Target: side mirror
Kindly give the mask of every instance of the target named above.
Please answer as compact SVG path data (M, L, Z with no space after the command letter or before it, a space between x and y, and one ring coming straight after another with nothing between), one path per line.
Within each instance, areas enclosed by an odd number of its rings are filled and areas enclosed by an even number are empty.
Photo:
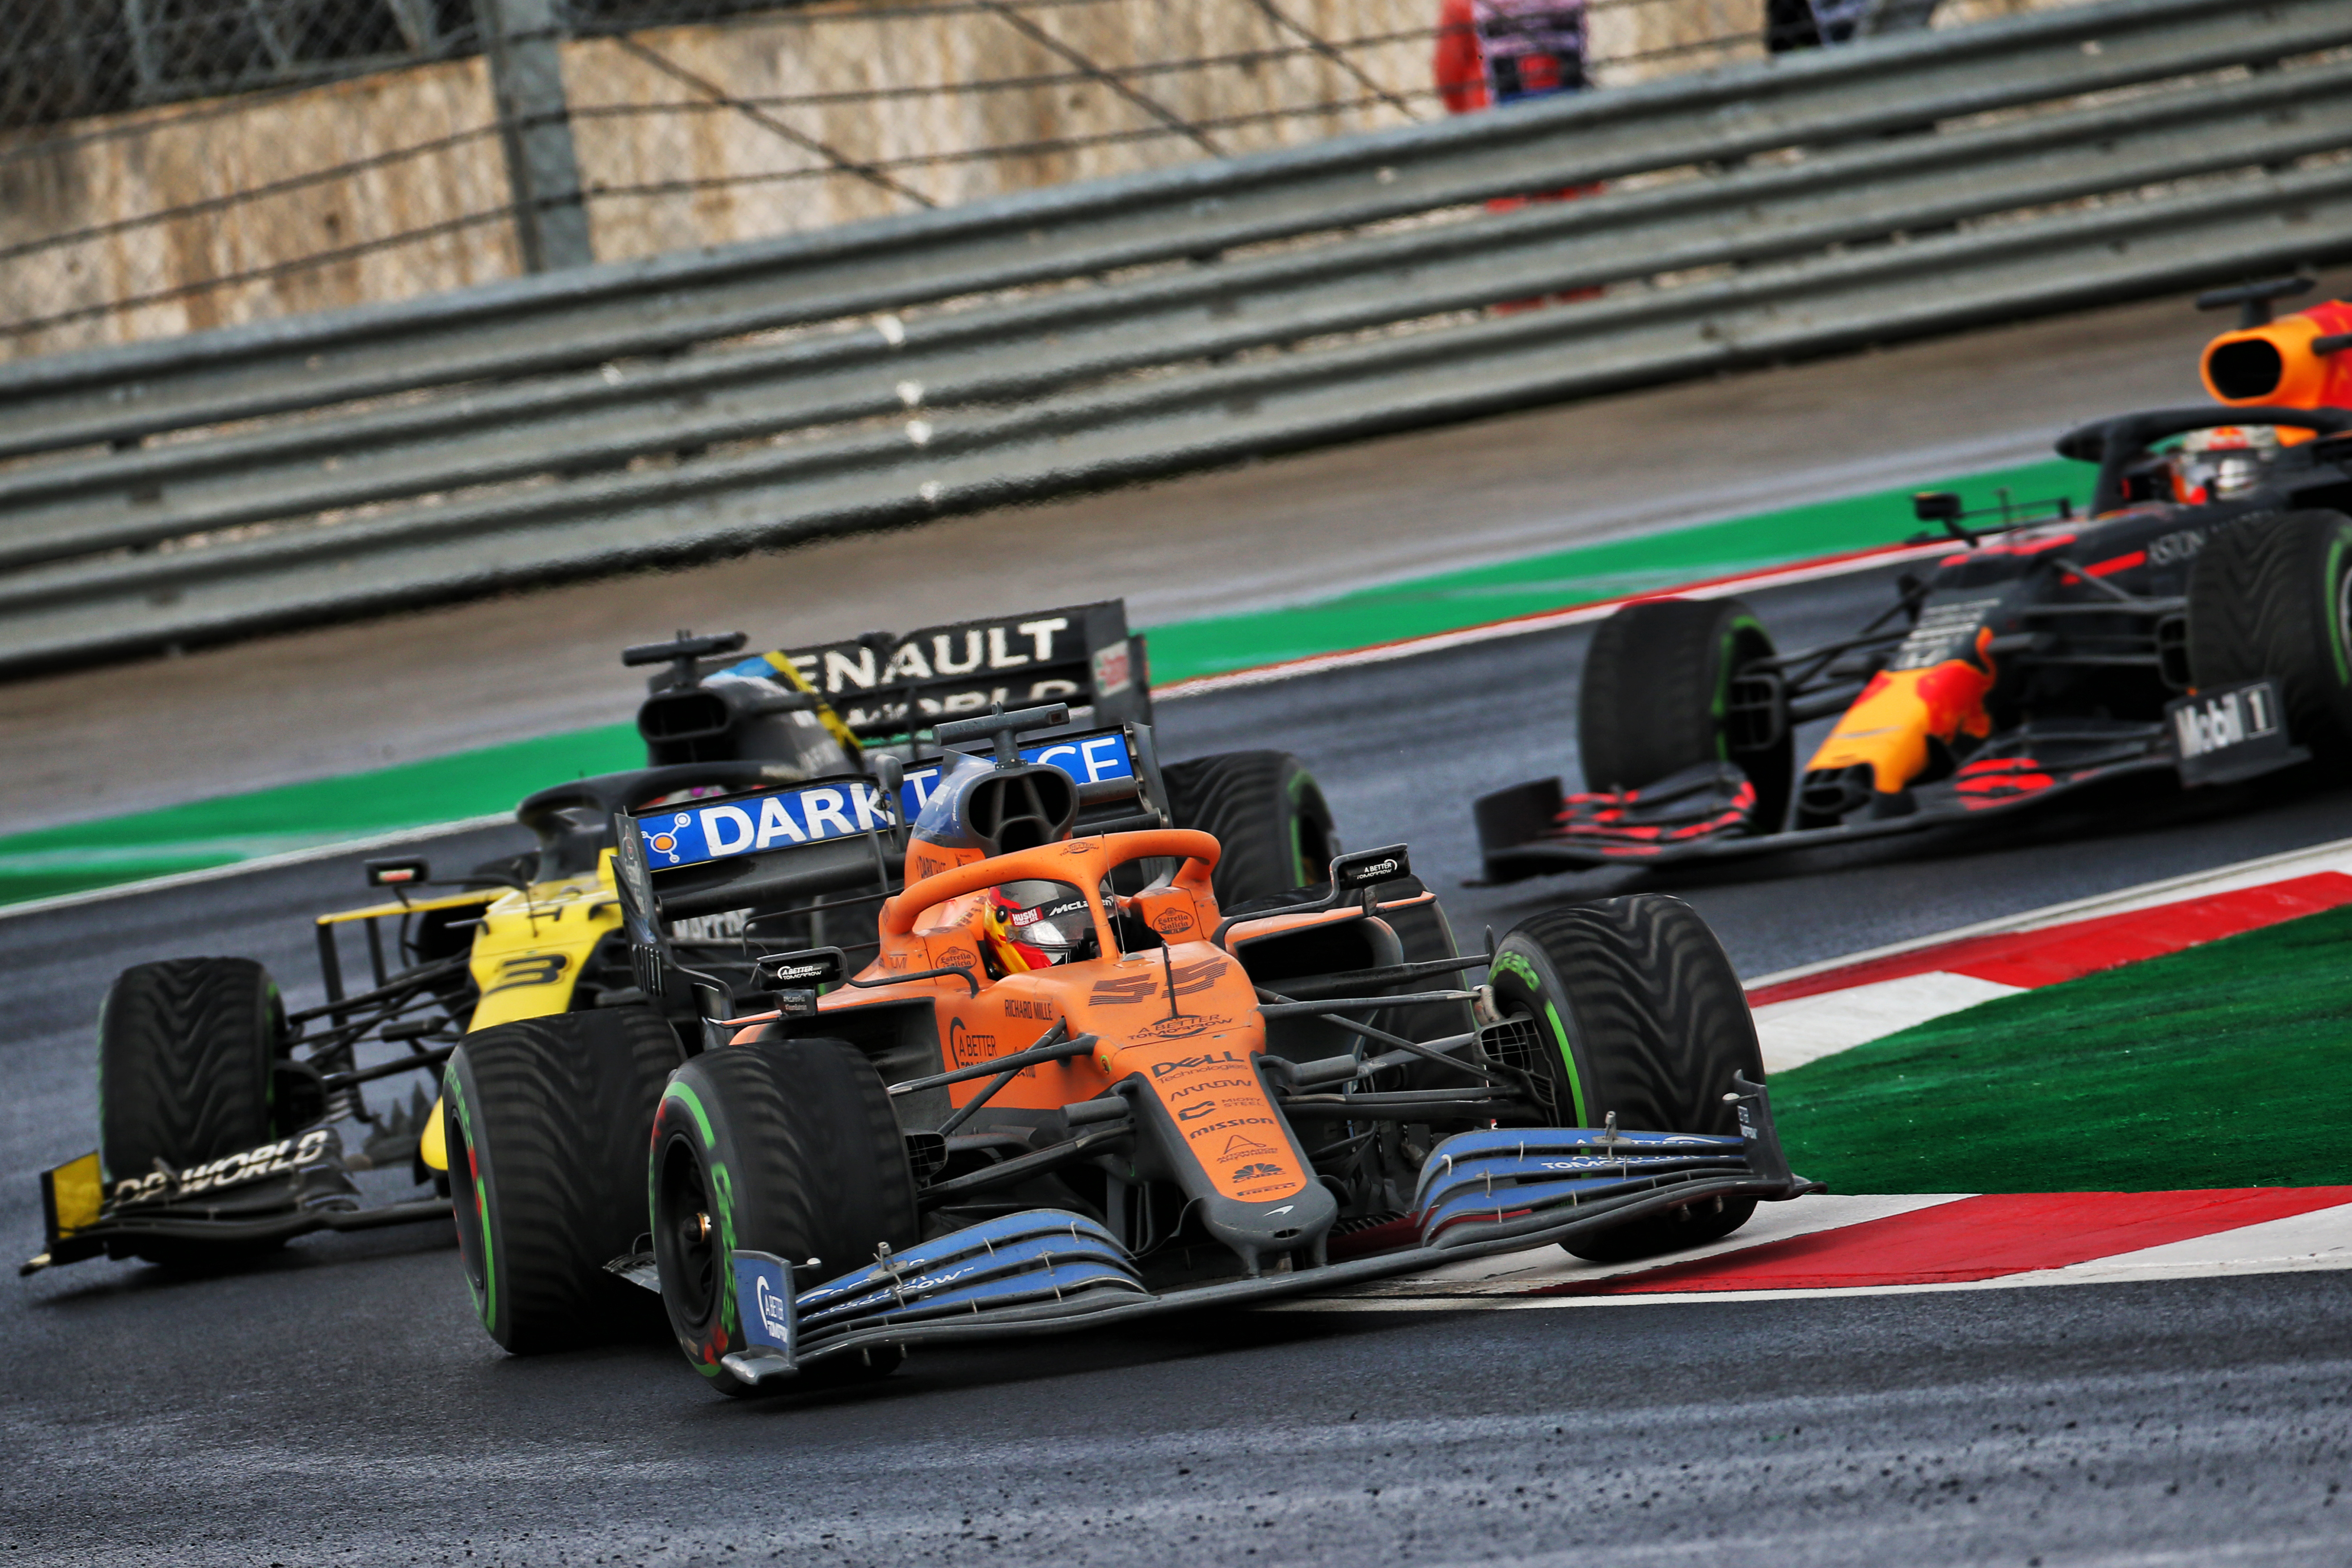
M773 991L809 990L843 982L846 977L848 968L845 952L840 947L824 947L764 956L754 964L753 984L760 988Z
M1961 520L1963 510L1960 497L1951 492L1916 492L1912 499L1916 519L1922 522L1948 525Z
M365 883L371 887L404 887L425 883L431 879L428 861L422 858L394 858L367 860L364 864Z
M1402 843L1379 848L1345 854L1334 858L1330 864L1330 877L1335 898L1411 876L1409 847Z
M901 802L905 773L904 761L892 752L880 752L871 756L872 773L883 799L887 802L894 816L903 815Z

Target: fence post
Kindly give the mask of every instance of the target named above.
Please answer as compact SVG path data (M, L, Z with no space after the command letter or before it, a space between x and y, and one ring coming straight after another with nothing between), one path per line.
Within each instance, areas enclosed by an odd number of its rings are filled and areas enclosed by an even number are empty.
M517 235L526 270L541 272L591 263L593 254L562 74L555 0L486 0L481 10L487 26L488 57L513 202Z

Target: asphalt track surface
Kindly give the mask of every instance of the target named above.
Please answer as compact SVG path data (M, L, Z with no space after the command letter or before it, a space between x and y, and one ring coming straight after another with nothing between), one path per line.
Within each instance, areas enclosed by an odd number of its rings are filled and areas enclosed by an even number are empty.
M206 1279L89 1261L0 1290L0 1550L8 1563L648 1562L1195 1563L2343 1563L2352 1543L2352 1279L2326 1272L2029 1290L1510 1312L1202 1314L1048 1341L929 1352L869 1392L733 1405L709 1394L667 1343L524 1361L503 1357L470 1319L446 1231L436 1226L299 1240L263 1268ZM1357 846L1407 838L1467 938L1556 901L1649 885L1692 898L1749 975L1965 922L2344 836L2347 797L2293 783L2222 800L2093 804L2021 839L1942 838L1840 850L1706 879L1623 873L1471 889L1470 793L1572 766L1570 700L1588 631L1578 628L1166 704L1160 718L1165 754L1281 743L1308 759ZM95 1143L89 1035L99 990L121 964L193 951L254 953L272 963L298 1004L314 994L304 916L358 898L356 867L331 860L0 921L11 1012L0 1055L0 1237L21 1258L39 1246L34 1173ZM1842 628L1885 593L1884 573L1757 595L1783 643ZM444 864L469 864L510 842L498 831L429 845Z

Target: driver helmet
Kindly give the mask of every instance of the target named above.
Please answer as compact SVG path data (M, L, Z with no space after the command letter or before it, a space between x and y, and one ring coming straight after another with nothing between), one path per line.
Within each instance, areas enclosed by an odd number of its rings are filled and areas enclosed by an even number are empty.
M1045 879L1026 879L1000 885L988 890L983 908L983 921L991 954L1003 973L1046 969L1083 955L1094 943L1095 933L1088 901L1079 888Z
M2218 426L2189 433L2172 458L2173 487L2176 500L2187 504L2200 504L2232 498L2254 487L2263 468L2280 447L2279 437L2273 426L2255 425Z

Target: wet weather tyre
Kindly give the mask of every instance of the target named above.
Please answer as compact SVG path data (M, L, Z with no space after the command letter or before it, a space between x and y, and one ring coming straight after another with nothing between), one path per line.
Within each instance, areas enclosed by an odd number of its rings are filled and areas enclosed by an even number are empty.
M499 1345L519 1355L656 1333L661 1319L651 1294L604 1271L606 1262L635 1249L646 1231L645 1161L656 1107L668 1075L680 1060L676 1036L651 1008L625 1007L556 1015L496 1026L467 1037L444 1068L444 1131L463 1272L479 1320Z
M119 975L102 1003L99 1028L101 1170L109 1183L147 1175L159 1159L174 1171L257 1146L271 1139L272 1068L285 1033L284 1011L277 986L262 964L244 958L185 958L135 965Z
M1538 1044L1531 1054L1555 1102L1549 1108L1563 1125L1600 1127L1612 1111L1621 1130L1737 1135L1737 1110L1723 1100L1736 1073L1764 1082L1760 1051L1740 981L1713 932L1692 907L1667 895L1637 894L1538 915L1512 929L1499 944L1490 975L1498 1011L1532 1024ZM1738 1228L1754 1210L1753 1198L1679 1209L1563 1246L1579 1257L1617 1262L1713 1241Z
M733 1287L736 1250L764 1252L806 1270L797 1282L803 1288L868 1264L883 1243L902 1250L919 1239L916 1186L897 1116L877 1070L856 1047L836 1039L798 1039L727 1046L697 1057L675 1076L664 1094L653 1131L651 1181L655 1249L669 1324L688 1359L720 1392L738 1397L887 1373L903 1355L897 1350L819 1359L797 1375L754 1385L737 1378L721 1362L747 1346Z
M1292 754L1269 750L1229 752L1164 765L1162 774L1175 826L1206 831L1220 841L1222 857L1212 877L1213 892L1222 909L1323 880L1338 847L1331 813L1311 773Z
M1339 845L1321 788L1303 763L1287 752L1220 752L1166 765L1160 773L1169 790L1169 813L1180 827L1198 827L1217 841L1222 852L1208 882L1220 908L1325 879Z
M1774 653L1772 642L1755 614L1743 601L1662 599L1639 602L1617 611L1597 629L1586 657L1578 701L1579 742L1587 788L1597 791L1639 788L1695 766L1727 761L1740 766L1758 793L1753 820L1759 831L1777 831L1785 821L1794 782L1793 735L1784 711L1770 725L1736 733L1731 705L1735 676Z
M2200 550L2189 573L2188 640L2190 672L2200 689L2267 676L2277 682L2290 737L2311 751L2332 778L2352 777L2352 518L2326 510L2245 518L2217 531Z

